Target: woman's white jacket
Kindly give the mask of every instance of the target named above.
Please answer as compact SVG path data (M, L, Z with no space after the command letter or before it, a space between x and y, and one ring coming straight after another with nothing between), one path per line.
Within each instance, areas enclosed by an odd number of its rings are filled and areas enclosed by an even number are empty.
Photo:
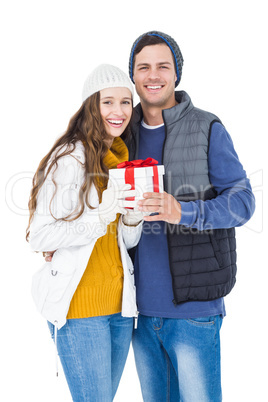
M83 165L85 160L83 143L78 142L74 151L69 155L59 159L57 168L54 173L54 183L52 179L52 170L49 174L38 194L36 210L30 228L30 246L33 251L56 251L51 262L45 263L39 271L34 275L32 285L32 294L38 310L44 317L59 329L66 323L66 318L73 295L82 277L97 239L106 233L107 227L99 220L98 207L99 203L96 188L92 186L89 203L96 208L91 209L86 206L83 214L78 219L71 221L57 220L73 212L77 205L80 188L85 179L85 171ZM135 246L140 238L142 223L135 227L125 226L120 218L118 226L118 241L124 273L123 297L122 306L122 316L132 317L137 315L133 266L132 262L128 254L127 249ZM57 190L55 194L55 181L57 185Z

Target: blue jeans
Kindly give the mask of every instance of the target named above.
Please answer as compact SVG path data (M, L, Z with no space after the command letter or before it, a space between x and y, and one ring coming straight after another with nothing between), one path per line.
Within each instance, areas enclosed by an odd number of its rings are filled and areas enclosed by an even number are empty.
M219 316L191 319L177 319L148 317L140 315L138 321L138 327L133 334L133 344L136 366L141 386L144 402L218 402L222 401L220 365L220 338L219 334L223 318Z
M133 330L133 319L122 317L120 313L106 316L93 317L81 319L71 319L57 332L57 349L73 400L73 401L78 402L88 401L93 402L109 402L113 400L122 374L128 353ZM54 326L48 322L52 337L54 340Z

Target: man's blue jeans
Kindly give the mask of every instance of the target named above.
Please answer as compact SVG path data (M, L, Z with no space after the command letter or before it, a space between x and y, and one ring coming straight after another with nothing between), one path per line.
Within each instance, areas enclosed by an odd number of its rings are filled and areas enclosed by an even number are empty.
M222 402L220 364L220 338L219 334L222 322L221 316L192 319L176 319L148 317L140 315L138 321L138 327L133 334L133 345L135 360L142 391L143 398L145 402Z
M57 349L73 400L73 401L78 402L90 401L95 402L108 402L113 400L122 374L128 353L133 330L133 319L122 317L120 313L106 316L93 317L81 319L71 319L57 332ZM54 340L54 326L50 323L48 323L51 334Z

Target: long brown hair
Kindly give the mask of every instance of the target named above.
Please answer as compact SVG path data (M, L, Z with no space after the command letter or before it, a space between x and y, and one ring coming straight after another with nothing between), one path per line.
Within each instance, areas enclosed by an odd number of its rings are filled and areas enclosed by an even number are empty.
M54 166L52 180L55 186L55 190L52 198L50 201L50 207L57 190L57 185L53 177L58 165L58 160L62 157L71 154L76 147L77 141L82 141L85 151L85 161L84 165L85 173L85 180L80 189L77 209L69 215L56 220L72 221L80 217L84 211L85 203L90 209L94 208L89 204L88 197L92 183L96 188L100 200L103 189L107 186L108 176L108 169L104 164L103 159L109 149L105 140L107 136L100 110L100 93L97 92L84 101L81 107L70 120L67 130L55 143L48 153L41 161L33 178L33 183L28 205L29 211L29 222L26 231L26 239L28 242L30 231L30 227L37 204L37 196L48 175ZM125 141L130 132L129 124L121 137Z

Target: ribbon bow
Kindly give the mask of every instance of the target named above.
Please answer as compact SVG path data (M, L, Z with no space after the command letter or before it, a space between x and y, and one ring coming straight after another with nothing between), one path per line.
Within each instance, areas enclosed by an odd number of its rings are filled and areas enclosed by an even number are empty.
M127 169L133 167L148 167L153 166L158 164L158 161L152 158L148 158L144 160L138 160L126 161L121 163L117 165L117 168L125 168Z
M117 168L125 168L125 183L127 184L131 184L131 190L135 189L134 178L134 170L135 168L144 167L148 167L152 166L153 168L153 188L154 192L159 192L159 186L158 169L156 165L158 164L158 161L152 158L148 158L144 160L138 160L126 161L121 163L117 165ZM133 201L135 200L135 197L127 197L126 200Z

